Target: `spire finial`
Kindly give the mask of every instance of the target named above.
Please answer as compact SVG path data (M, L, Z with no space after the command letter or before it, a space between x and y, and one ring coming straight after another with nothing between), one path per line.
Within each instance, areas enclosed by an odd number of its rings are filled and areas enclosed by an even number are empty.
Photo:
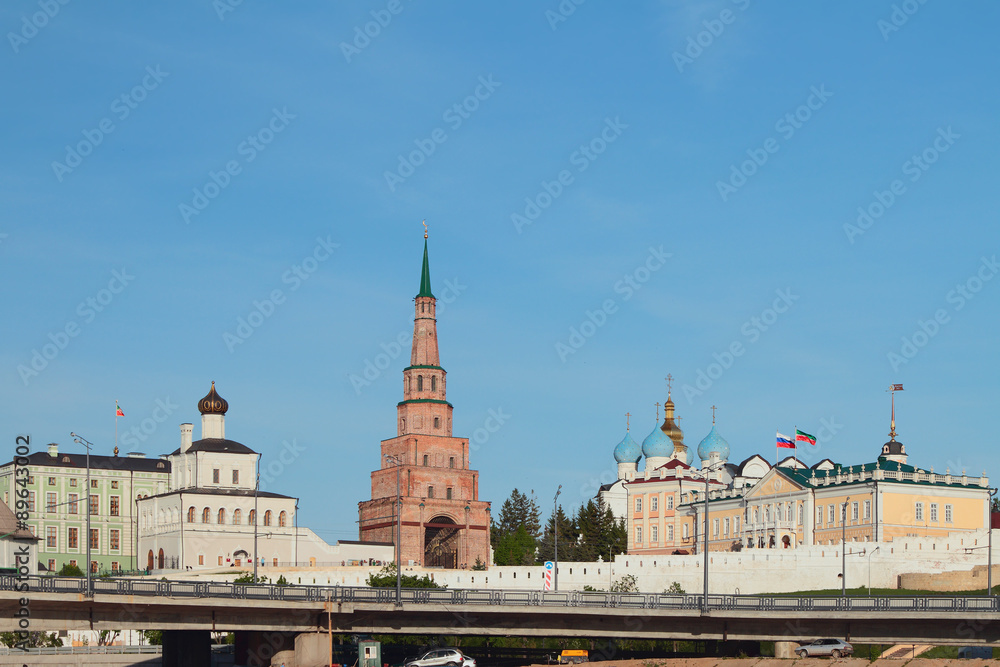
M655 404L656 408L656 423L659 423L659 409L660 405L657 401Z
M631 430L630 429L630 413L627 412L626 414L627 420L627 431Z
M891 426L889 435L890 435L891 440L895 440L896 433L895 430L894 407L894 396L896 391L903 391L903 384L892 384L888 390L891 395Z
M426 222L426 218L422 222L422 223L424 227L424 238L427 239L428 237L428 227Z
M713 425L715 425L716 421L716 417L715 415L717 407L714 405L710 407L713 413Z
M672 386L672 379L673 379L672 375L668 373L668 376L665 378L667 382L668 394L668 400L670 399Z

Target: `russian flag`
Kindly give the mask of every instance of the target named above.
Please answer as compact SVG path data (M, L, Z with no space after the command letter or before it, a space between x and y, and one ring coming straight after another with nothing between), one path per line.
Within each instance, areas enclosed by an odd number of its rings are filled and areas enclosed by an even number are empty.
M796 447L792 439L784 435L777 431L777 448L788 448L795 449Z

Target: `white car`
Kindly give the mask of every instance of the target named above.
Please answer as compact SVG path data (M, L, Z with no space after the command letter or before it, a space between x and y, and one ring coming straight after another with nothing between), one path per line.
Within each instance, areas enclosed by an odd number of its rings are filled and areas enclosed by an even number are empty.
M473 658L466 656L460 651L454 648L440 648L431 650L416 659L407 659L405 662L405 667L476 667L476 662Z
M845 656L849 656L853 654L853 646L846 642L836 639L826 638L828 639L818 639L809 644L800 646L795 652L801 658L824 656L829 656L835 658L839 658Z

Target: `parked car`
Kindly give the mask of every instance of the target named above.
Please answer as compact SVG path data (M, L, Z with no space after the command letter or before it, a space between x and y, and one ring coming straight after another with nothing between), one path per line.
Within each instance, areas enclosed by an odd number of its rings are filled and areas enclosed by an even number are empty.
M476 661L472 658L465 655L457 649L453 648L440 648L431 650L415 659L407 659L405 662L405 667L476 667Z
M853 655L853 645L838 639L827 638L825 639L818 639L809 644L802 645L795 651L800 658L825 656L836 658Z
M577 664L589 661L589 654L587 650L582 650L566 649L561 652L558 661L559 664Z
M993 649L988 646L977 646L975 647L961 647L958 651L958 659L993 659Z

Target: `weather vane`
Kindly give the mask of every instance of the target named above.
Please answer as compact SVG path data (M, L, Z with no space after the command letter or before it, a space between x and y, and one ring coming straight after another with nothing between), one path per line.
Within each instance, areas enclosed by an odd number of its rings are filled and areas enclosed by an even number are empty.
M428 228L425 218L422 222L423 225L425 230L424 233L424 238L427 239L428 237Z

